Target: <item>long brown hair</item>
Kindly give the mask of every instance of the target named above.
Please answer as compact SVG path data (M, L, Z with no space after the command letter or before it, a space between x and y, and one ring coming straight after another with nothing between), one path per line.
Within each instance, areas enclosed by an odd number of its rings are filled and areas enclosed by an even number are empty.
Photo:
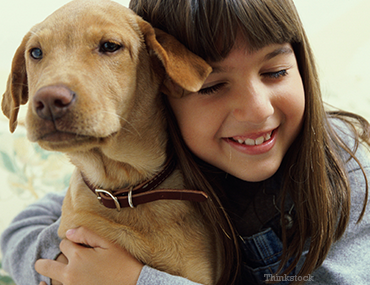
M291 0L177 0L131 0L130 8L154 26L171 34L193 52L208 61L218 61L224 59L233 47L238 32L242 33L247 41L249 49L256 50L274 43L291 43L297 59L305 91L305 106L304 121L300 134L290 148L285 158L289 171L286 171L283 182L281 208L287 195L291 195L295 205L297 221L294 226L293 235L288 245L286 231L284 227L282 237L284 247L280 270L292 256L295 260L286 271L279 270L278 274L284 274L293 270L302 254L305 242L310 238L310 250L298 275L303 276L308 275L323 262L332 244L343 235L349 221L350 201L351 192L343 161L339 155L340 149L345 149L356 162L355 152L360 141L370 144L369 137L370 129L369 122L357 115L344 112L326 112L322 100L318 77L311 49L294 4ZM225 267L219 284L232 284L239 264L238 238L219 198L222 194L216 185L212 185L212 179L208 174L206 178L204 172L183 141L174 116L169 107L169 130L171 139L178 156L188 187L202 189L209 193L211 201L202 205L202 210L221 236L225 247L222 257ZM338 137L328 121L330 117L340 118L350 126L356 136L355 149L349 149ZM358 221L363 217L367 201L368 191L367 185L363 210Z

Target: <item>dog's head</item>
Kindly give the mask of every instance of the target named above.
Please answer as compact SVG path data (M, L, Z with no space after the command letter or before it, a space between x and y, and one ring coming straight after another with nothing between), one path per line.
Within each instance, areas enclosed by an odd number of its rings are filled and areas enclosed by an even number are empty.
M191 53L172 37L153 28L130 10L116 3L109 1L80 1L70 2L52 14L41 23L33 27L25 37L16 52L12 64L12 68L2 102L2 110L10 121L10 131L14 131L17 125L17 118L20 105L28 103L26 122L28 137L31 141L38 142L43 148L66 151L80 147L84 149L98 146L124 128L131 132L137 132L140 126L131 126L139 120L140 112L146 111L145 104L154 105L159 89L171 96L182 96L189 92L198 91L211 71L211 67L198 57ZM153 119L157 111L145 115Z

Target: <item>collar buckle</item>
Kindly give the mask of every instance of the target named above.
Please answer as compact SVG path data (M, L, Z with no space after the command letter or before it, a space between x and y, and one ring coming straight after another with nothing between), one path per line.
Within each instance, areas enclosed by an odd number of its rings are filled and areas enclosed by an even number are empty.
M101 204L103 204L102 199L102 194L104 194L108 196L113 200L116 207L117 212L119 212L121 211L121 207L119 202L117 198L118 197L116 197L108 191L101 189L95 189L95 193L97 196L97 198ZM132 201L131 199L131 203L130 206L131 208ZM130 203L130 198L129 201Z

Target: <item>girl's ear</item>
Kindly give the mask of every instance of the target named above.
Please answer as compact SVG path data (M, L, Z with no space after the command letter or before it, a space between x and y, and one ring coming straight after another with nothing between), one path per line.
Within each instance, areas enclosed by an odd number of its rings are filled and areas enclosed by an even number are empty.
M153 51L162 63L165 69L167 75L160 90L167 95L179 97L185 96L186 94L199 91L207 77L211 73L212 69L204 60L191 52L172 36L158 29L153 29L150 24L142 20L139 25L144 36L145 43L149 49Z
M30 37L31 33L28 33L23 39L22 43L18 48L14 56L12 63L12 67L10 75L9 74L6 90L3 96L1 105L3 113L10 119L9 126L11 132L14 132L17 126L17 120L19 109L21 104L26 104L28 100L28 94L27 75L25 61L25 47Z

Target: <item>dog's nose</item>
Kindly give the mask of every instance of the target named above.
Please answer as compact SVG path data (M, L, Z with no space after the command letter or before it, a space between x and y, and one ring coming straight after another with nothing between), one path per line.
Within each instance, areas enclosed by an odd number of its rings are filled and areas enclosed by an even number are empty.
M76 94L68 88L64 86L48 86L42 88L37 91L33 99L33 106L34 110L40 118L47 120L56 120L64 116L71 107L72 107L76 100Z

